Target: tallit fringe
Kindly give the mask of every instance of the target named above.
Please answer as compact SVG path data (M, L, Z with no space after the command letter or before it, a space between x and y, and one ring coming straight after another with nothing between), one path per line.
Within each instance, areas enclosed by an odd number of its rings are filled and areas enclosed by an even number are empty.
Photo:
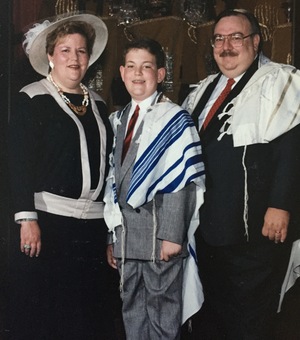
M153 217L153 229L152 246L152 251L151 260L154 264L155 260L156 254L156 240L157 226L156 201L154 196L153 201L152 209Z
M247 242L249 241L249 237L248 218L248 195L247 176L247 170L245 162L246 155L247 145L245 145L244 148L242 160L242 163L244 171L244 207L243 216L245 231L245 235L247 238Z
M125 247L126 231L125 224L123 220L122 227L121 244L121 269L120 280L119 289L121 294L123 290L124 278L124 273L125 255ZM122 294L121 295L122 297Z

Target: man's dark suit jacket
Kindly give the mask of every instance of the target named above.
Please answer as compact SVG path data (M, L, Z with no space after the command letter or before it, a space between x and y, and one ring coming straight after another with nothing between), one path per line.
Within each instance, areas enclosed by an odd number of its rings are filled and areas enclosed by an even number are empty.
M249 233L249 242L270 242L261 233L264 222L264 216L268 206L289 211L291 215L288 237L291 241L299 237L298 212L300 208L300 171L300 125L269 143L249 145L244 151L244 147L233 147L232 135L226 135L218 142L219 131L226 117L220 120L217 117L229 101L240 93L248 81L258 68L257 59L251 66L236 85L219 109L205 130L200 135L203 147L203 154L206 172L206 190L204 204L201 209L199 231L206 242L211 245L216 246L239 244L247 242L245 234L245 224L243 219L245 199L245 189L249 197L247 204ZM196 107L192 115L196 121L208 100L220 77L217 77L207 88ZM245 163L247 171L247 180L245 180L245 172L243 166L243 156L245 150Z

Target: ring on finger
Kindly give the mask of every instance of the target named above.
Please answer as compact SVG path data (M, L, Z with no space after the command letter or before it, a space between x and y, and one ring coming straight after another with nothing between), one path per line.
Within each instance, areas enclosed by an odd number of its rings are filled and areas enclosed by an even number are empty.
M24 249L31 249L31 246L27 244L25 244L24 247Z

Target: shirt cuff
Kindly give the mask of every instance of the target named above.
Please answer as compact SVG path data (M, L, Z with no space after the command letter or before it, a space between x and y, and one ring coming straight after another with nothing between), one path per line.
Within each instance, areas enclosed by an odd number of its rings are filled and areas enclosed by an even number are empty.
M19 224L24 221L29 221L38 220L38 217L37 212L23 211L24 212L19 212L14 215L15 222Z

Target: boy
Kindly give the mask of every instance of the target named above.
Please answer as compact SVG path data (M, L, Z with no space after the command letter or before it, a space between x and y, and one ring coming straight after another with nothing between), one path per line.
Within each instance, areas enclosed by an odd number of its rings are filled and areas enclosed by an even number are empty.
M198 209L201 204L204 187L203 167L199 137L189 114L157 91L157 87L165 78L164 53L159 43L150 39L141 39L128 44L124 52L125 62L120 68L121 77L133 100L121 111L112 114L111 120L115 135L115 142L110 175L107 180L105 218L111 232L107 253L109 264L120 271L123 306L122 311L127 339L169 339L179 339L182 316L182 294L184 259L188 258L191 262L185 266L196 267L195 260L188 252L188 231L192 236L198 224ZM198 310L201 303L201 288L195 299ZM201 286L196 272L196 287Z

